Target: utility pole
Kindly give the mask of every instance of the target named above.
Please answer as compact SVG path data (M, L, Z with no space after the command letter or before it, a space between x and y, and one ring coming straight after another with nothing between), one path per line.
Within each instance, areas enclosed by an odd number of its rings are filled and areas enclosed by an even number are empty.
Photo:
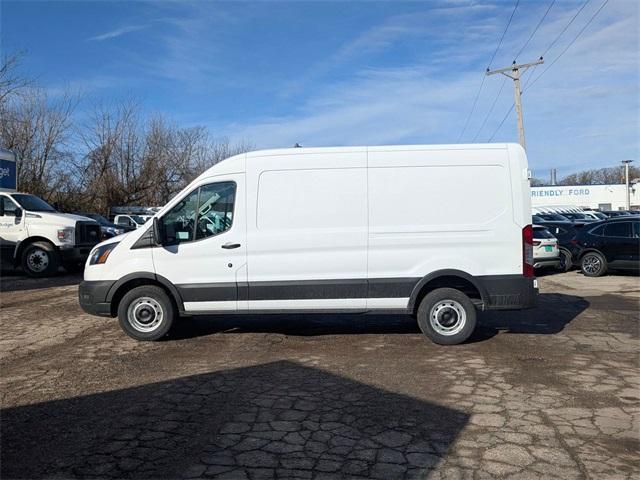
M522 147L526 150L526 146L522 110L521 96L522 92L520 86L521 71L525 71L529 68L544 63L542 56L538 61L525 64L516 64L515 59L512 66L491 71L487 68L486 75L488 76L496 74L502 74L510 78L514 81L514 100L518 120L519 142ZM510 74L506 72L512 72Z
M625 175L626 197L626 210L630 210L630 204L629 171L629 164L634 161L632 160L623 160L622 163L624 164L625 168Z

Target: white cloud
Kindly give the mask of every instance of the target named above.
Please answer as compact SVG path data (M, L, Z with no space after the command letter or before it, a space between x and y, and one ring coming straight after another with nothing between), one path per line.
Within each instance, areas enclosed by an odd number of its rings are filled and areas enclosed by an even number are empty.
M126 34L144 29L148 27L148 25L131 25L127 26L124 26L108 32L95 36L88 38L87 41L103 41L119 37Z

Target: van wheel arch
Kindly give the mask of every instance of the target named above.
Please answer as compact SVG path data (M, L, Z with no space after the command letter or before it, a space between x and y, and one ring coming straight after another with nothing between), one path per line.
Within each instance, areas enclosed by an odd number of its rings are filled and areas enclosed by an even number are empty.
M465 294L478 306L478 301L483 305L488 303L488 295L486 291L472 275L460 270L448 269L433 272L425 276L415 286L411 294L409 302L408 309L415 315L423 298L428 294L433 291L440 288L452 288L460 291Z
M164 277L148 272L137 272L125 276L116 282L111 288L107 296L106 301L110 303L111 315L113 317L117 316L119 303L127 292L136 287L144 285L151 285L161 287L167 294L180 314L184 313L184 305L178 291L172 283Z

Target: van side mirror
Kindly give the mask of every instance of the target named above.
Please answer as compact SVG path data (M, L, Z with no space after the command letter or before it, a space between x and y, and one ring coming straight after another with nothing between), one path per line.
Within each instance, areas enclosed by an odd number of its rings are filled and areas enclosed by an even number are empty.
M163 241L163 232L164 228L162 219L154 216L153 221L152 229L153 235L153 240L155 245L162 245Z
M18 207L14 210L14 214L16 218L20 218L22 215L22 209Z

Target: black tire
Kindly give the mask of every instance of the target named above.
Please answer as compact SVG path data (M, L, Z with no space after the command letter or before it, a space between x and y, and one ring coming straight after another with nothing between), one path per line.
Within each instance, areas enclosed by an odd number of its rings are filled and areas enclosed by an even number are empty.
M175 320L176 310L174 303L164 290L160 287L152 285L143 285L135 288L125 294L118 305L118 313L119 323L123 331L132 338L141 341L153 341L161 339L169 332Z
M51 243L44 241L37 241L26 246L23 250L21 256L21 265L24 272L29 276L39 278L51 276L57 274L60 262L58 253L55 248Z
M452 288L439 288L427 294L420 303L417 314L417 320L422 333L435 343L441 345L454 345L462 343L468 339L475 329L476 323L476 309L469 297L460 291Z
M581 259L581 266L582 272L585 276L592 277L599 277L605 275L607 271L608 267L606 260L603 255L595 251L591 251L584 254Z
M572 255L569 251L561 249L560 252L560 256L561 264L557 268L558 271L563 272L568 272L573 266L573 259Z

